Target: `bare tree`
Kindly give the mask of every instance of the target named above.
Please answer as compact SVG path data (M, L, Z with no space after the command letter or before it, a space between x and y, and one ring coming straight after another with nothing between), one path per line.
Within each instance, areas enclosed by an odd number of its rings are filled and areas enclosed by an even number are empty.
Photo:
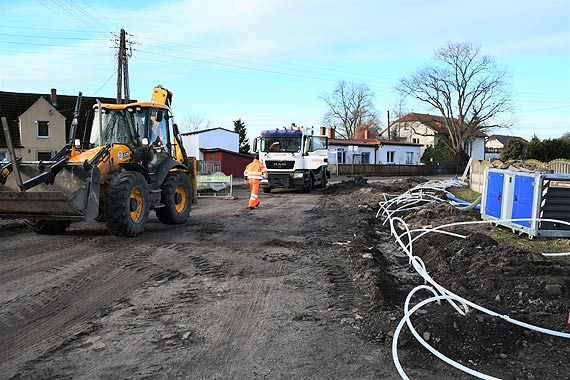
M511 111L511 95L506 80L508 75L506 70L498 67L490 56L481 54L480 47L467 43L449 43L435 53L436 63L425 67L407 78L401 79L397 90L404 95L414 98L435 108L445 118L445 124L441 127L449 134L442 136L445 142L458 157L461 153L465 144L481 133L493 128L511 126L506 122L498 124L493 122L499 114Z
M188 133L206 129L211 128L211 121L206 121L199 115L196 114L188 116L179 123L179 127L182 133Z
M374 95L367 85L361 84L347 83L340 80L332 93L320 96L320 99L324 100L329 109L324 116L324 124L330 128L334 128L337 136L348 139L354 138L356 128L363 124L373 122L378 123L377 116L377 112L372 102Z

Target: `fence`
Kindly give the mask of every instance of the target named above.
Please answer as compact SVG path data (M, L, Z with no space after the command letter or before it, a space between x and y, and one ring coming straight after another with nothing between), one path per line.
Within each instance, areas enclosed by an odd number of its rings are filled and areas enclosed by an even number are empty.
M231 197L233 189L232 183L233 181L233 175L228 176L221 172L221 161L198 161L197 192L197 197Z
M201 175L210 175L214 173L221 172L221 161L198 161L198 174Z
M432 175L437 173L437 167L425 165L404 165L392 164L388 165L374 164L330 164L329 167L331 174L336 175L347 175L351 176L356 175L367 175L390 176L411 176Z
M481 193L483 188L484 176L485 167L499 167L508 164L508 162L503 163L502 161L498 160L492 162L484 160L486 161L473 161L472 163L470 179L470 188L474 191ZM570 174L570 160L564 159L558 159L544 163L536 160L529 160L523 161L524 164L542 168L547 171L551 171L555 173Z

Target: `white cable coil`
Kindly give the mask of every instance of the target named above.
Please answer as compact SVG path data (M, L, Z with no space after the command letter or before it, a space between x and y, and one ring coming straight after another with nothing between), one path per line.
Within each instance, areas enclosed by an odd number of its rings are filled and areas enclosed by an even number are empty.
M439 284L430 276L421 258L413 255L413 243L418 239L430 233L446 234L460 238L466 238L466 236L444 230L449 227L463 225L493 223L492 221L472 221L451 223L427 229L410 229L406 222L395 214L420 208L426 204L447 202L459 207L464 205L438 198L433 192L446 192L448 187L465 185L462 181L454 180L446 181L430 181L416 186L405 193L389 200L384 196L385 201L379 203L379 209L376 215L377 218L381 216L385 218L383 224L389 222L391 234L409 258L409 262L420 276L424 279L425 284L415 288L408 294L404 307L404 315L397 327L393 337L392 348L393 359L398 372L403 379L409 379L400 363L397 352L397 346L398 338L405 323L415 338L427 349L433 354L455 368L481 379L498 379L474 370L452 360L438 351L426 342L415 330L410 320L410 316L424 306L435 301L446 300L459 314L464 315L470 307L493 317L500 318L507 322L538 332L563 338L570 339L570 333L566 333L544 328L516 320L506 315L502 315L472 302L450 291ZM422 301L410 309L409 305L414 293L423 289L432 292L434 296ZM568 222L553 219L523 218L507 220L511 221L523 221L534 220L544 222L552 222L570 225ZM570 253L545 253L544 256L557 256L570 255ZM396 231L395 225L405 228L401 235ZM404 243L402 237L407 237L409 243Z

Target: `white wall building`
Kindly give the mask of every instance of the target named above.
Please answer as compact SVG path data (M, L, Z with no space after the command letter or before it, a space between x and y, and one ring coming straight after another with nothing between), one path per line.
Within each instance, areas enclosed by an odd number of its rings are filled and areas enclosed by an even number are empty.
M239 133L232 131L220 127L216 128L181 134L183 144L189 157L195 157L199 160L204 160L203 154L201 153L200 149L210 149L217 148L233 152L239 152Z
M392 123L389 129L387 128L380 133L380 137L388 139L390 137L403 141L411 143L415 143L423 145L420 154L421 158L427 146L435 146L441 139L445 137L446 129L441 127L447 122L442 116L414 113L410 113L398 119ZM485 141L486 135L481 132L470 141L465 143L465 152L475 160L485 160Z
M329 139L329 163L332 164L387 164L416 165L420 165L420 155L421 145L419 144L395 141L389 141L373 139L362 140L354 139Z

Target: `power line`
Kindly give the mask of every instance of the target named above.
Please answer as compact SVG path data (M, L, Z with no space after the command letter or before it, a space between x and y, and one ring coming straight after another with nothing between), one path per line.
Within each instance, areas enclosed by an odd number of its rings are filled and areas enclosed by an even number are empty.
M21 38L42 39L47 39L68 40L90 41L97 40L104 40L104 38L98 38L92 39L76 37L68 37L46 36L39 36L27 35L23 35L4 33L0 33L0 36L14 37Z
M38 3L53 13L59 17L60 17L69 23L75 26L76 27L80 27L72 20L70 20L64 16L64 15L59 12L56 11L47 4L40 0L36 0L37 4Z
M92 6L87 2L85 0L81 0L81 2L88 6L93 11L99 15L103 20L107 21L112 28L109 29L119 29L121 28L110 19L103 14L98 11L97 9Z
M93 93L93 96L97 94L117 73L114 71L113 71L110 77Z
M103 31L99 29L99 27L93 24L82 17L74 11L71 10L63 4L58 0L50 0L51 2L64 11L93 30L98 31L96 32L101 32Z
M104 25L99 19L92 16L92 15L77 4L76 3L69 0L67 0L67 3L84 15L86 16L87 20L90 20L90 22L94 22L94 25L98 25L102 27L104 29L105 29L109 26ZM53 0L51 1L55 1L57 0Z
M65 29L47 28L27 27L12 25L1 25L0 23L0 28L15 29L33 30L44 31L66 32L67 33L85 33L89 32L89 31L78 29Z
M51 44L43 43L32 43L22 42L4 41L0 41L0 43L5 44L20 45L33 46L37 46L58 47L70 48L91 49L101 49L101 47L94 46L90 46L68 45Z
M361 76L363 74L340 70L304 64L295 62L279 60L274 60L263 58L255 57L239 54L223 52L218 50L205 48L193 45L182 43L175 43L168 41L156 39L154 38L144 37L145 39L153 41L162 42L177 46L183 46L192 49L208 51L213 53L194 53L199 55L225 59L228 57L231 59L253 64L269 65L278 64L291 65L308 68L314 71L320 72L325 71L336 73L346 74L356 76ZM382 77L366 75L366 79L376 78L372 80L384 80L386 77ZM156 45L144 43L144 46L147 46L160 48L164 48L164 45ZM235 57L241 57L239 58L233 58Z

